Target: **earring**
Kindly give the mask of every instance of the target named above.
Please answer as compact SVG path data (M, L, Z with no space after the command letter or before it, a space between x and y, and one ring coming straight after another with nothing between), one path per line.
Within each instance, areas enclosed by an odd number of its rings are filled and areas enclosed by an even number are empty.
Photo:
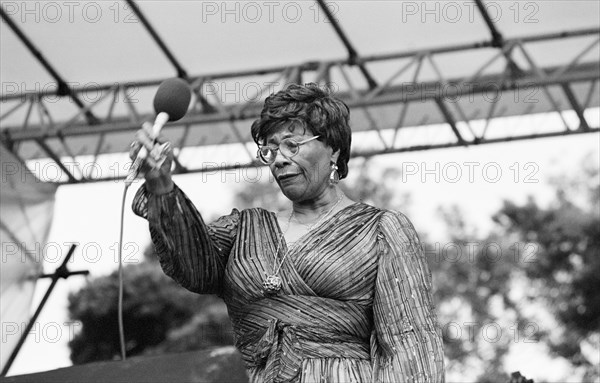
M331 172L329 178L329 182L332 186L333 185L337 184L340 180L338 169L338 166L334 163L332 163L331 166Z

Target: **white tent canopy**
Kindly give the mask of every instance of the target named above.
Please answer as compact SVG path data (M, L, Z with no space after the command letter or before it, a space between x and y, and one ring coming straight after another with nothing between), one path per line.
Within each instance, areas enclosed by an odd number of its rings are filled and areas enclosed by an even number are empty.
M588 109L600 105L597 88L600 77L598 31L599 3L590 1L496 2L381 2L353 1L331 2L159 2L150 1L86 2L69 7L59 3L20 3L4 1L3 5L2 42L5 52L2 56L2 143L46 181L82 182L123 177L126 170L126 150L134 131L145 120L152 119L151 100L160 80L175 76L187 79L194 89L194 102L186 117L166 128L165 133L177 146L177 172L203 171L207 160L221 168L257 166L248 127L260 110L260 100L289 83L315 81L331 88L352 107L352 125L354 132L365 132L353 147L353 156L366 156L404 151L468 145L599 131L595 116ZM513 133L494 123L504 117L553 112L561 118L560 127L539 126ZM57 177L47 176L43 170L53 166ZM188 149L208 145L202 153ZM109 170L106 163L124 164Z

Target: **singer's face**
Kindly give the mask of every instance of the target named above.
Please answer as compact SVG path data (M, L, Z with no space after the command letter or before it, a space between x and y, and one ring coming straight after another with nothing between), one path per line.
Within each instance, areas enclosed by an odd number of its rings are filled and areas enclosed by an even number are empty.
M328 187L332 149L324 143L315 139L299 146L296 154L292 156L285 156L279 149L276 153L275 161L270 165L270 169L283 194L289 199L295 202L300 202L314 199ZM291 138L297 142L306 140L314 136L311 132L298 124L284 126L267 138L267 144L277 146L283 139Z

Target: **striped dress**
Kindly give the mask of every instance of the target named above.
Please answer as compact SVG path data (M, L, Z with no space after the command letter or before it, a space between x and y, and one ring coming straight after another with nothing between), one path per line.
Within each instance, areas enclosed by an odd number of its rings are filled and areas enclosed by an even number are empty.
M142 186L134 199L133 211L148 220L152 239L164 272L190 291L198 293L214 293L222 297L226 303L234 331L236 345L242 356L251 382L328 382L444 382L442 338L432 303L430 274L416 233L410 221L401 213L380 209L361 203L355 203L344 208L300 238L289 250L284 242L279 255L289 252L278 273L283 283L278 295L264 296L263 279L273 271L275 253L282 233L275 213L259 208L233 212L206 225L192 203L177 186L168 194L157 196L151 194Z

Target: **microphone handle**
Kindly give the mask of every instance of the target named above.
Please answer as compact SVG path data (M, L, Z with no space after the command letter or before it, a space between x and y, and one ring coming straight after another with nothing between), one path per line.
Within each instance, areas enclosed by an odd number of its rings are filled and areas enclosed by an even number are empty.
M148 151L145 146L142 146L130 168L128 175L125 180L126 186L130 186L137 177L139 175L139 171L143 162L148 155ZM169 115L165 112L160 112L156 117L150 136L155 143L156 139L159 135L161 130L164 126L169 120Z

